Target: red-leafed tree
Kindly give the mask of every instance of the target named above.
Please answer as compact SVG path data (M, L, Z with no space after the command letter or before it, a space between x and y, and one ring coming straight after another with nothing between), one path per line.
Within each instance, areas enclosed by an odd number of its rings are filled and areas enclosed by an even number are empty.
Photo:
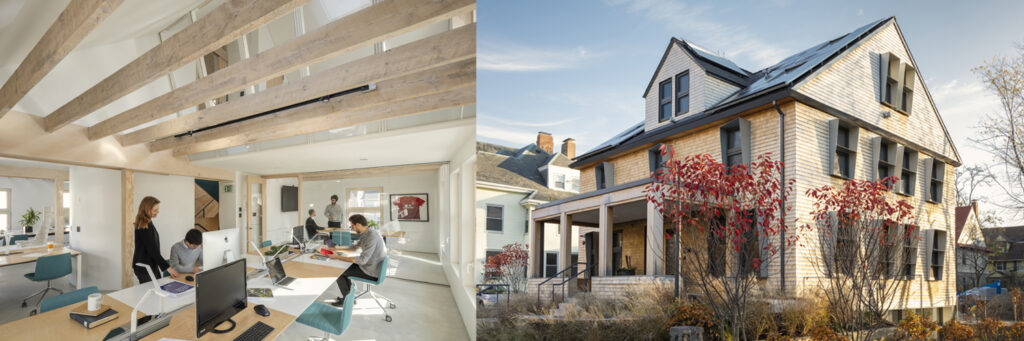
M769 263L778 257L778 249L782 244L793 245L797 237L791 234L782 240L782 234L787 228L781 203L792 190L793 180L783 185L780 175L784 168L783 162L772 159L769 153L761 155L749 164L738 164L730 167L707 154L687 156L681 160L676 159L673 151L662 145L660 153L667 162L652 174L653 180L646 188L647 199L663 214L665 227L669 229L666 238L666 272L676 276L676 294L678 298L680 274L700 291L699 299L723 322L719 324L722 335L730 335L736 339L755 339L758 335L747 335L746 320L753 315L755 299L768 294L764 285L769 274Z
M813 201L811 220L801 227L810 235L816 235L818 255L815 264L821 275L821 298L827 302L833 315L834 325L851 340L872 340L877 330L888 325L883 316L899 301L907 299L908 281L913 280L918 272L917 263L920 237L919 229L915 222L914 207L904 200L896 198L888 185L894 183L898 178L890 177L878 181L848 180L838 187L829 185L810 189L806 193ZM926 274L931 275L931 269L927 269Z
M499 283L508 285L510 292L514 293L525 292L527 280L526 275L528 256L529 258L527 247L520 243L513 243L503 246L502 251L486 260L484 266L485 281L488 283Z

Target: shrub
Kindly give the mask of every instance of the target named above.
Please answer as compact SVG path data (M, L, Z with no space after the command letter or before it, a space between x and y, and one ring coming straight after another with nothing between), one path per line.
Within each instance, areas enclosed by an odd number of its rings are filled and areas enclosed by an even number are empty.
M1001 328L1001 336L1006 340L1024 340L1024 323L1012 323L1014 324L1009 324Z
M818 324L810 328L808 332L808 336L810 336L812 340L821 341L849 341L849 338L839 334L837 332L826 325L822 324Z
M911 312L904 320L898 322L896 334L897 339L904 340L928 340L929 335L938 329L938 325L926 317Z
M1002 323L994 319L990 318L986 318L973 326L974 332L975 337L980 340L998 340L999 335L999 331L1002 326Z
M974 336L974 331L970 326L962 324L954 320L941 327L939 330L940 339L946 341L946 340L953 341L966 341L973 340Z
M719 340L723 338L718 334L718 321L715 319L712 311L704 306L696 302L687 302L677 301L668 321L666 329L672 326L696 326L704 328L704 337L709 340Z

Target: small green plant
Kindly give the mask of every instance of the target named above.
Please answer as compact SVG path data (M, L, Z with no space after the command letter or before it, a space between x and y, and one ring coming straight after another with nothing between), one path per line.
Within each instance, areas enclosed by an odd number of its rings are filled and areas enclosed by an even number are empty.
M18 223L25 227L31 226L38 222L41 216L41 212L37 211L30 207L21 217Z

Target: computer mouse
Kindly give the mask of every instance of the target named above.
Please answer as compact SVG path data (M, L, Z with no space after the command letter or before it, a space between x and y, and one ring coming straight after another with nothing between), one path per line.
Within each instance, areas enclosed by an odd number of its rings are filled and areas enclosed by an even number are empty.
M190 281L194 281L194 277L192 276L185 276L185 280Z
M260 304L261 305L257 305L254 307L254 311L258 314L265 317L270 315L270 311L264 305Z

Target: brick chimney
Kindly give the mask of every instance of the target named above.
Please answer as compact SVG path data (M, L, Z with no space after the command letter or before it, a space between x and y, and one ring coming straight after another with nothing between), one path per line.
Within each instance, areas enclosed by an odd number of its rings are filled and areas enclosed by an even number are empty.
M549 154L553 154L553 138L551 134L546 132L540 131L542 132L538 132L536 144L543 150Z
M573 138L567 138L562 142L561 150L562 154L566 155L569 159L573 159L575 156L575 143Z

